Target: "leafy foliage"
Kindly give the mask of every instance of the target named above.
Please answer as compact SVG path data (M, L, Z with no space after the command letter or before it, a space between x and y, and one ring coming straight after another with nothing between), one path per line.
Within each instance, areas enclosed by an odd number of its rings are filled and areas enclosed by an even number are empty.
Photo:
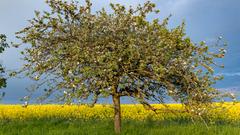
M3 88L5 88L7 83L6 80L6 78L4 76L5 72L3 67L0 63L0 89ZM4 48L8 47L8 44L6 42L6 36L2 34L0 34L0 53L1 53L6 49ZM5 94L3 91L0 96L0 100Z
M198 108L208 105L222 96L220 92L211 86L223 77L215 77L213 67L218 65L214 62L216 58L223 58L226 50L220 46L220 39L216 45L217 49L211 52L208 45L203 42L196 44L192 42L190 38L185 35L184 23L172 29L167 28L169 17L160 22L157 18L150 21L146 19L149 14L155 12L157 15L159 11L155 8L155 4L148 2L135 8L131 7L127 8L119 4L112 4L110 5L113 12L108 13L105 9L92 13L92 5L90 1L86 0L86 5L81 6L76 2L72 2L48 0L47 3L51 8L51 12L43 12L35 11L35 18L29 21L29 26L18 32L17 36L24 44L29 42L30 46L22 52L27 63L22 70L29 77L39 82L37 88L48 86L45 90L46 94L39 98L43 100L55 93L59 101L69 102L83 100L91 98L94 105L100 97L117 96L127 96L132 97L148 108L153 109L149 103L150 101L154 102L165 103L166 97L170 96L175 101L185 104L188 112L200 115L206 110Z

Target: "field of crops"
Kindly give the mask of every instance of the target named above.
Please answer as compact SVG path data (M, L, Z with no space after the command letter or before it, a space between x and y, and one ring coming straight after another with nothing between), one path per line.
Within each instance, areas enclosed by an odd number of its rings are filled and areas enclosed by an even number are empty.
M111 105L95 105L94 107L90 107L86 105L30 105L26 107L22 107L21 105L0 105L0 119L19 120L37 119L48 118L81 119L101 119L105 120L108 119L112 119L113 115L113 109ZM180 119L189 118L189 115L185 113L180 113L183 108L182 104L170 104L168 110L173 110L176 112L181 111L178 113L172 113L168 111L164 111L165 107L162 105L152 105L155 107L163 111L159 111L157 114L150 110L144 109L142 105L136 105L131 104L131 105L121 105L122 111L122 119L142 120L149 119L157 120L176 119ZM240 104L234 104L229 103L225 105L228 109L219 111L214 111L209 115L213 118L221 118L226 120L235 121L240 121Z
M76 134L109 134L114 133L112 120L113 116L113 109L111 105L96 105L92 108L85 105L30 105L26 107L22 107L21 105L0 105L0 135L11 134ZM189 120L190 118L189 114L185 113L180 113L174 114L167 111L166 112L162 111L156 114L152 111L144 109L142 105L122 105L123 131L124 134L146 134L148 131L148 134L173 134L177 129L179 134L188 134L199 133L200 134L205 132L211 134L238 134L240 131L239 122L240 124L240 104L233 105L229 103L224 105L228 110L212 111L209 115L215 120L225 120L228 124L226 125L211 125L209 126L211 130L207 130L205 124L195 125L183 120ZM179 104L169 104L170 110L180 111L183 110L183 106ZM156 108L164 110L164 105L154 105ZM233 125L229 124L229 122L234 124Z

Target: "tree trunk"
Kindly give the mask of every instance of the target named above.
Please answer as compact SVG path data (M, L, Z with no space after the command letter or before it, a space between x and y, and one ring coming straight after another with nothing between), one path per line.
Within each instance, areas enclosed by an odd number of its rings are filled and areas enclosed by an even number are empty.
M113 95L112 100L113 98L114 110L114 125L115 133L120 134L121 130L121 115L120 100L120 96L116 95Z

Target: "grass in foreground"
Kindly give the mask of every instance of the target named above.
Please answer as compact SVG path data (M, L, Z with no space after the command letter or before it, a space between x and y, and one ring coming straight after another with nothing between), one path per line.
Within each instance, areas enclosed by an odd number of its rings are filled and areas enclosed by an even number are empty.
M7 121L5 120L0 122L0 135L114 135L113 126L113 122L110 120L85 120L87 121L80 120L76 120L72 121L68 120L52 119L43 119L41 120L14 121ZM207 129L205 125L200 123L201 124L194 124L190 122L178 121L150 121L152 120L144 121L128 120L124 120L123 125L122 134L125 135L239 135L240 131L240 127L239 124L222 124L212 125Z

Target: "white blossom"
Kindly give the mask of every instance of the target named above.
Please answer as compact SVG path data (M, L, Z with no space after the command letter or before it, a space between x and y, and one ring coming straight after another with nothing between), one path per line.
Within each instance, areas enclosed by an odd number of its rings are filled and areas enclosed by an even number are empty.
M67 94L67 91L63 90L65 91L62 93Z

